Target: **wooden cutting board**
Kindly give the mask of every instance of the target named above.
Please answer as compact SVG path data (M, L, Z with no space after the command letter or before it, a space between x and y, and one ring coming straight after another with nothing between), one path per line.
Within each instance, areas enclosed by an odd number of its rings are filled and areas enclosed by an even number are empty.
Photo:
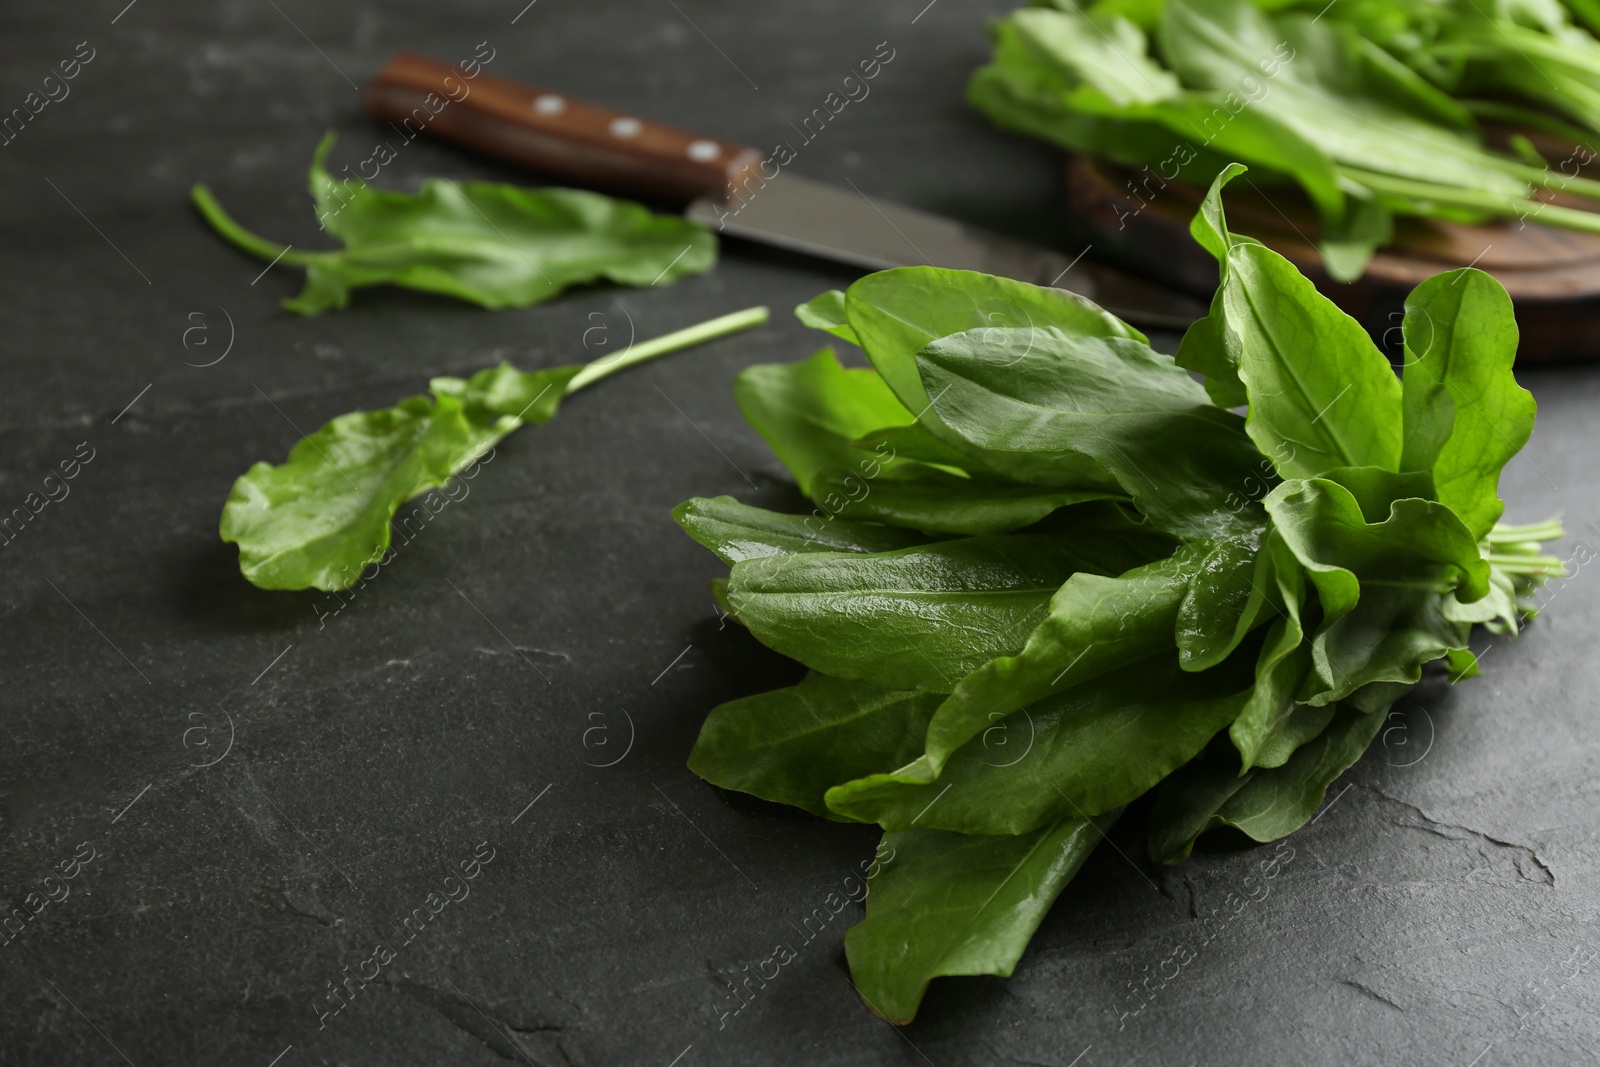
M1317 232L1316 216L1299 191L1276 186L1264 193L1245 173L1228 186L1225 201L1231 229L1257 238L1295 263L1333 301L1367 327L1388 352L1397 352L1405 297L1416 285L1437 272L1473 265L1495 276L1512 296L1521 332L1519 358L1528 362L1600 359L1600 235L1547 226L1531 218L1476 226L1407 218L1396 219L1396 242L1377 253L1362 280L1349 285L1328 279L1311 239ZM1098 253L1151 279L1202 296L1215 290L1216 262L1192 240L1188 226L1203 197L1203 190L1150 178L1146 187L1138 185L1141 176L1088 156L1074 156L1067 165L1068 202Z

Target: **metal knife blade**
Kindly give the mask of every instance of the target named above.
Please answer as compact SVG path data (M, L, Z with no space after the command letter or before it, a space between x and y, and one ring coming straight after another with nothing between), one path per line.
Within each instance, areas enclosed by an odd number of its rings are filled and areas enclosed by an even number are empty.
M1117 269L996 235L952 220L868 196L857 189L836 187L789 174L782 174L752 189L750 182L725 199L703 198L693 201L685 214L722 232L870 270L919 265L978 271L1072 291L1135 325L1181 330L1207 313L1207 307L1188 297L1162 288Z

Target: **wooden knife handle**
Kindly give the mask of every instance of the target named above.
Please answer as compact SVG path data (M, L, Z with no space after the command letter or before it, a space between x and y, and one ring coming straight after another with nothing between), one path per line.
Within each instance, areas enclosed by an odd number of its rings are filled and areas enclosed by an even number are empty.
M403 51L395 55L367 85L362 95L364 110L372 119L392 123L408 140L422 131L575 183L654 200L684 203L703 197L723 198L732 184L746 178L760 166L761 156L755 149L699 135L479 70L473 77L454 66L414 52Z

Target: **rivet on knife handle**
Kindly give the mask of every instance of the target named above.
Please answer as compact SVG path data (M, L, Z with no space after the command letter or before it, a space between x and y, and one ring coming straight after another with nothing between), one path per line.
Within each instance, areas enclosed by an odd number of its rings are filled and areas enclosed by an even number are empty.
M421 130L571 182L655 200L684 203L703 197L721 198L732 184L747 178L759 167L761 156L755 149L695 134L485 72L469 79L452 65L406 50L395 55L365 88L362 105L371 118L392 123L409 138Z

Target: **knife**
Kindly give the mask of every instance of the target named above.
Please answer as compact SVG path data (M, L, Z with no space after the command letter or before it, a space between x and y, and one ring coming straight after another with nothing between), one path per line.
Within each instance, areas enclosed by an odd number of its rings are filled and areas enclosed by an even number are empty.
M375 120L388 123L408 141L423 131L569 181L656 201L687 205L686 215L724 233L822 257L870 271L921 264L991 273L1072 292L1137 325L1180 330L1207 313L1205 306L1119 270L1006 238L948 219L794 175L753 148L697 134L484 72L478 63L454 66L408 50L396 54L363 90L363 109Z

